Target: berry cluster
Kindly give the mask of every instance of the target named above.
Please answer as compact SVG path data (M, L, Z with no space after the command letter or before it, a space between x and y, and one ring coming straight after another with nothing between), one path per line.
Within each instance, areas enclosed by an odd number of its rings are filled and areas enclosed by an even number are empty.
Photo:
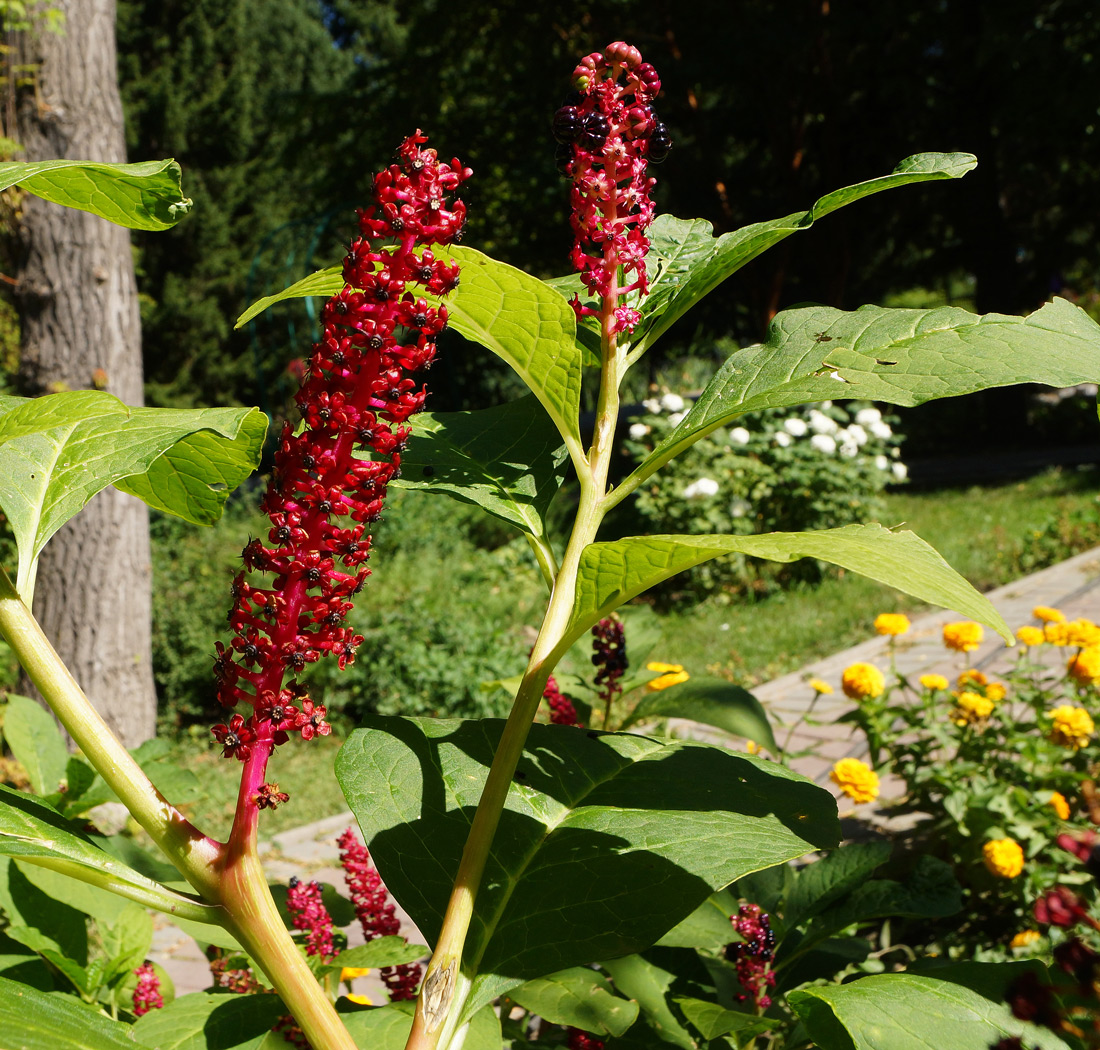
M295 929L306 932L306 948L308 956L321 956L322 962L335 955L333 941L333 921L322 899L322 886L316 881L305 883L293 875L288 884L287 905Z
M592 629L593 641L593 649L592 662L596 669L595 683L608 711L615 697L623 692L620 681L629 665L627 660L625 636L623 622L615 616L600 620Z
M650 245L645 233L654 216L654 205L649 195L656 180L647 177L647 163L663 161L672 145L667 127L658 120L651 104L660 89L660 80L653 66L642 61L638 49L618 41L582 60L572 75L574 91L554 114L552 128L558 144L556 157L559 171L572 181L571 198L574 239L571 260L591 296L615 299L635 290L642 296L649 291L644 261ZM614 305L612 331L630 332L641 319L637 309ZM577 296L572 304L578 316L599 314L599 309L581 304ZM624 284L619 285L620 267Z
M575 707L570 698L562 693L554 677L550 676L544 689L543 698L547 700L550 711L550 723L577 727L581 724Z
M151 963L146 962L134 970L137 980L132 999L133 1014L138 1017L142 1016L151 1010L163 1008L164 1003L160 988L160 982Z
M769 916L756 904L742 904L736 917L731 917L731 923L742 939L727 946L726 957L736 963L738 978L746 993L739 995L741 1001L751 1001L756 1009L765 1010L771 1006L772 1001L766 990L775 985L775 972L770 968L774 957L776 943L775 932L771 929Z
M347 886L366 940L398 934L401 926L395 915L395 906L389 899L389 894L378 873L370 862L369 852L349 827L339 838L340 856ZM389 993L391 1001L415 999L422 973L419 963L408 963L381 969L380 976Z
M423 406L425 392L411 376L432 364L437 336L447 324L446 308L430 306L420 291L442 296L458 284L458 267L436 257L430 245L447 245L460 238L466 215L462 201L449 204L446 196L472 173L457 161L442 164L419 131L401 144L397 162L374 177L374 205L358 214L361 236L352 242L343 267L345 287L324 305L322 340L315 345L296 400L305 426L297 433L289 421L284 425L264 506L271 523L268 546L256 538L243 550L244 569L274 576L270 587L253 586L242 572L235 581L229 622L235 634L228 648L219 642L214 664L219 700L227 709L246 704L251 716L235 715L212 729L226 756L264 765L273 748L295 733L307 740L330 732L324 706L313 703L296 677L325 653L335 656L341 668L351 661L361 640L344 622L368 574L369 526L379 519L388 482L396 475L408 431L406 420Z
M579 1028L567 1027L568 1037L567 1046L569 1050L604 1050L604 1041L599 1039L594 1035Z

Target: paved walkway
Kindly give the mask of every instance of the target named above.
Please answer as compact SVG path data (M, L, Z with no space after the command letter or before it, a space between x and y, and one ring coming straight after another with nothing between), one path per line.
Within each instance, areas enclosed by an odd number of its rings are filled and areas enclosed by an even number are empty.
M813 676L833 684L836 693L819 698L812 712L816 726L802 722L793 734L788 750L810 752L791 762L794 769L827 786L828 774L837 758L864 754L862 736L850 726L834 722L853 706L839 688L842 671L856 661L875 663L884 671L889 667L888 640L879 636L752 690L777 723L777 739L783 743L787 729L805 715L814 694L806 682ZM1012 630L1034 621L1031 610L1037 605L1057 606L1071 619L1082 616L1100 622L1100 548L1096 549L992 591L987 595ZM350 812L275 836L266 850L265 868L271 880L284 881L294 875L344 887L335 838L354 821ZM937 611L915 619L909 632L897 640L897 668L907 676L938 672L953 681L963 666L959 655L946 651L942 643L942 625L964 617L950 611ZM208 964L193 941L159 915L151 957L171 974L178 994L205 989L210 983ZM985 642L971 658L971 666L993 674L1014 662L1014 653L1005 649L999 637L987 629ZM694 723L674 722L674 728L685 735L720 741L729 738ZM386 1002L379 983L366 977L355 987L377 1002ZM403 932L412 940L421 940L408 916L399 910ZM890 783L883 783L883 795L890 797ZM354 945L356 932L355 928L348 932Z

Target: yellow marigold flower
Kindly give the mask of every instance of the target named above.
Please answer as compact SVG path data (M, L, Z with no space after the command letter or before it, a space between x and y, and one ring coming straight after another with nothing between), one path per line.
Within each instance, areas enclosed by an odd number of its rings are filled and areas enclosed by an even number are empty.
M647 684L647 689L651 691L659 691L688 680L691 676L684 669L682 665L657 662L651 662L646 665L648 670L660 673L659 677L652 680Z
M1085 709L1066 704L1057 707L1049 712L1052 723L1050 738L1055 744L1076 749L1086 746L1095 728L1093 720Z
M961 726L971 725L986 720L992 712L994 707L994 702L986 697L973 692L962 692L956 696L956 705L951 714L951 719L956 725Z
M1022 872L1024 864L1024 856L1022 848L1015 840L1005 838L986 842L983 846L983 858L986 868L993 874L1002 878L1015 878Z
M353 980L360 977L366 976L369 972L369 968L355 967L342 967L340 975L340 981L345 982Z
M1066 617L1064 613L1057 609L1050 607L1040 605L1033 608L1033 616L1045 623L1062 623L1066 621Z
M842 793L857 803L871 802L879 796L879 777L866 763L854 758L844 758L836 762L830 774L830 780L839 787Z
M1046 640L1043 629L1035 626L1023 626L1016 631L1016 637L1019 642L1026 646L1033 647L1043 644Z
M1067 666L1068 675L1082 685L1095 685L1100 679L1100 648L1093 647L1083 649L1069 660Z
M851 699L860 700L880 697L885 689L885 679L881 671L871 663L857 662L845 669L842 676L842 690Z
M897 636L905 633L909 630L911 625L908 617L903 614L889 613L883 613L878 615L874 621L874 628L878 634L888 636Z
M1068 819L1070 814L1070 808L1067 800L1060 792L1054 791L1047 802L1054 810L1058 818L1064 821Z
M356 993L354 994L348 994L346 997L349 1001L362 1006L372 1006L372 1001L365 995Z
M1007 694L1006 687L1001 683L990 683L985 690L986 698L994 702L998 702L1004 699Z
M1100 645L1100 627L1088 619L1079 618L1069 622L1066 626L1067 640L1069 645L1081 648L1095 647Z
M1019 932L1013 937L1010 943L1010 948L1024 948L1034 943L1040 939L1041 934L1037 930L1031 929L1027 929Z
M830 684L819 678L813 678L809 680L808 684L815 693L821 695L830 695L834 693L834 689Z
M1044 628L1044 636L1047 643L1057 646L1065 646L1069 644L1069 631L1066 622L1048 622Z
M943 638L945 646L950 649L961 652L970 652L976 650L981 643L984 636L984 630L980 624L970 621L962 621L945 624L943 628Z
M948 679L942 675L938 674L927 674L920 676L919 681L922 687L931 691L937 691L946 690L949 685Z

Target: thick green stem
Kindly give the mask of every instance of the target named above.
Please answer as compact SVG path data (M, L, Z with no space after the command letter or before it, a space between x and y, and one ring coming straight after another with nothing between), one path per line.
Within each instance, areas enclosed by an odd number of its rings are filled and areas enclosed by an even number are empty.
M214 867L220 856L220 844L203 835L173 806L164 799L86 697L15 590L6 574L0 569L0 631L28 675L70 736L126 807L192 885L208 900L218 900L217 878Z
M226 928L234 935L267 976L301 1028L313 1050L356 1050L355 1044L297 946L287 932L271 896L253 838L246 843L243 850L232 848L226 858L221 879L223 905L227 914Z

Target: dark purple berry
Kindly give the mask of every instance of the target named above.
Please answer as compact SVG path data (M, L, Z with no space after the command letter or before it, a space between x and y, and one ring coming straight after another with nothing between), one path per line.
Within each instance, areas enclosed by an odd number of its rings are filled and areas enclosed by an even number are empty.
M665 159L672 146L672 140L668 127L662 122L658 122L655 126L648 143L647 156L650 162L659 163Z
M570 144L575 141L581 129L581 119L578 109L574 106L563 106L554 113L552 121L552 132L554 137L559 143Z
M606 140L610 130L609 122L606 117L599 113L591 113L585 118L582 129L577 140L578 145L585 150L593 151L602 147Z

